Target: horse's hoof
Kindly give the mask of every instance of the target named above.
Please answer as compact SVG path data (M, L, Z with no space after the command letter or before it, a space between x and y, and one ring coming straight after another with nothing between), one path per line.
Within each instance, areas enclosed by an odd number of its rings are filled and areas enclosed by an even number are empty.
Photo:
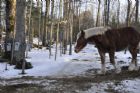
M117 68L115 72L118 74L121 73L121 68Z
M135 69L133 70L138 71L139 70L139 66L135 66Z
M97 73L101 75L105 75L106 73L106 69L105 71L101 70L97 72Z
M121 67L118 65L114 65L115 71L118 75L121 71Z
M131 71L135 70L135 64L131 63L130 64L128 70Z

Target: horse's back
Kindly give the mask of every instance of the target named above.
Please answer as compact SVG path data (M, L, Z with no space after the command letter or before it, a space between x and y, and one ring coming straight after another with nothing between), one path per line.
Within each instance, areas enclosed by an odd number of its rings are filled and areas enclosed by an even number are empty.
M138 31L137 31L132 27L123 27L125 28L113 29L112 29L108 31L107 32L108 39L110 40L110 43L111 41L116 48L116 51L120 51L126 48L127 47L131 46L135 46L135 48L138 44L140 40L140 35Z

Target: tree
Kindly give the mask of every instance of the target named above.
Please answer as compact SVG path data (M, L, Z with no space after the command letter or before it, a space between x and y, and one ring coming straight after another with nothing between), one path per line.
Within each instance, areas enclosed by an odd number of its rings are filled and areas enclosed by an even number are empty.
M0 38L2 34L2 24L1 23L2 19L1 15L2 5L2 1L0 1Z
M49 59L51 57L52 53L51 49L52 43L52 38L53 40L52 33L53 35L54 22L53 23L54 19L53 21L54 17L54 5L55 7L54 2L56 1L52 0L51 3L51 26L50 35L49 48L49 53L50 51L49 55Z
M119 18L120 14L120 0L118 0L118 4L117 13L117 27L118 27L120 23L120 19L119 21L120 17Z
M22 63L22 67L23 71L22 69L22 74L26 73L24 72L25 64L25 51L26 47L25 38L25 23L26 11L25 13L26 9L26 1L24 0L16 0L17 4L16 5L16 28L15 41L14 56L14 62L15 60L17 64L20 63Z
M63 37L63 52L62 50L63 54L66 54L67 46L68 37L67 39L68 35L68 28L67 30L68 26L68 23L66 23L64 27L64 31L63 34L64 32ZM63 14L64 18L63 16L64 20L67 20L68 18L68 0L64 0L63 10L64 8L63 12L64 10Z
M28 22L28 35L27 33L28 37L28 41L29 45L31 45L33 40L32 39L32 28L31 23L32 13L33 1L34 0L30 0L29 15Z
M132 3L131 0L127 0L128 4L127 11L126 24L126 26L129 26L130 22L130 15L131 3Z
M38 48L39 48L41 36L41 17L42 19L41 14L41 4L42 2L38 0L37 2L38 12Z
M138 19L139 9L139 0L135 0L136 2L136 10L135 19L135 23L138 23Z
M108 0L107 3L107 25L109 25L109 21L110 9L110 0Z
M72 55L72 49L73 35L73 16L74 6L73 2L69 2L69 46L70 44L69 51L69 55Z
M6 9L5 7L6 11L6 30L5 45L4 44L5 48L4 58L6 58L10 60L11 59L12 51L11 53L12 49L12 42L14 37L12 36L14 36L15 22L15 10L16 6L15 8L16 4L16 0L5 0L6 4ZM13 64L12 62L11 64Z
M46 39L47 41L47 24L49 17L50 4L50 0L45 0L46 4L45 15L44 24L43 37L43 41L42 42L43 46L46 46L47 44Z
M96 26L99 26L99 22L100 14L100 10L101 0L98 0L99 4L98 3L98 8L96 20Z
M104 23L105 21L104 25L107 26L109 25L109 20L110 8L110 0L105 0L104 3Z

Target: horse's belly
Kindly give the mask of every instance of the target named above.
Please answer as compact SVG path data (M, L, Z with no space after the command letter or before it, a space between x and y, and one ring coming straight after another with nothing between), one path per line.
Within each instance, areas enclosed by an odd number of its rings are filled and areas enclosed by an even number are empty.
M116 51L121 51L127 48L128 48L129 44L127 43L125 44L120 44L116 45Z
M124 48L118 48L117 47L116 52L121 51L126 49L126 47Z

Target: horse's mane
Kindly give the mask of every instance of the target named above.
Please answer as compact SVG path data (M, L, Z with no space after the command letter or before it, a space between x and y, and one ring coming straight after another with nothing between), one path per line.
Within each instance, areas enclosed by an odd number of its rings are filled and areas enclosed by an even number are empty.
M101 35L105 33L108 29L111 29L111 27L106 27L108 26L104 27L106 26L102 26L100 27L95 27L84 30L85 34L85 37L86 39L93 36L97 35ZM78 33L80 36L81 33L82 32Z

